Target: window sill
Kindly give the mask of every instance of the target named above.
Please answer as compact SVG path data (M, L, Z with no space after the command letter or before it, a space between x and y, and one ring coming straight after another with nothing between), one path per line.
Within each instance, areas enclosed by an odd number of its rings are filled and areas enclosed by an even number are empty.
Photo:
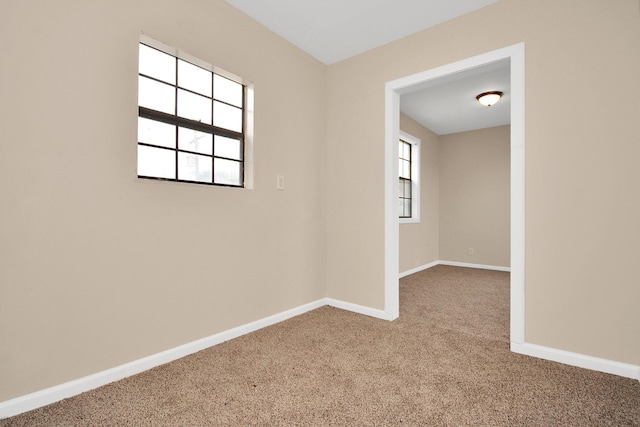
M420 223L420 219L418 218L399 218L399 223L402 224Z

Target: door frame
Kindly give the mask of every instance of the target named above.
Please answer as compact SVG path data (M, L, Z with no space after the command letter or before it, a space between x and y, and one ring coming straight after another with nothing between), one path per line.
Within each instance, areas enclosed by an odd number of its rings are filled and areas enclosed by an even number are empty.
M396 319L399 315L399 228L397 199L398 195L398 181L397 142L399 135L400 95L417 90L423 84L453 74L505 59L510 59L511 98L510 163L510 215L511 219L510 240L511 269L510 280L510 336L511 346L524 344L525 326L525 99L525 84L524 43L520 43L387 82L385 86L385 270L385 312L389 319Z

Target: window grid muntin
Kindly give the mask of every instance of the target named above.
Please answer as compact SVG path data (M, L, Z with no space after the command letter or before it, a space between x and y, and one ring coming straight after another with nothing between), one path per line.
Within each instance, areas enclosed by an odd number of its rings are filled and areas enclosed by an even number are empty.
M399 185L402 189L402 191L399 195L399 218L411 218L412 216L412 158L412 147L410 143L400 139L399 142L399 165L408 164L408 177L402 176L402 167L399 167ZM407 152L409 156L402 156L402 152ZM405 208L408 202L408 209Z
M236 187L244 187L244 174L245 170L244 159L244 138L246 115L245 107L246 93L246 86L191 62L143 43L139 44L159 51L173 58L175 65L175 85L154 77L139 72L139 76L145 77L174 88L174 114L164 112L145 107L139 106L139 117L169 124L174 126L175 138L175 148L147 143L138 142L138 146L145 146L174 151L175 178L168 178L142 175L138 175L139 178L181 182L209 185ZM211 125L184 117L178 116L178 90L183 90L208 99L211 103ZM179 179L179 153L184 153L211 158L211 182L196 181ZM180 60L205 70L211 74L211 96L207 96L179 85L179 76L178 66ZM198 131L211 134L213 140L212 155L179 148L179 127L187 128ZM241 111L241 131L239 132L229 129L213 126L215 113L214 101L227 105ZM242 94L240 107L222 100L215 98L214 77L216 75L241 85ZM231 161L238 164L239 172L239 184L220 183L215 181L215 159ZM239 159L230 158L223 156L215 155L215 135L219 135L239 141L240 147Z

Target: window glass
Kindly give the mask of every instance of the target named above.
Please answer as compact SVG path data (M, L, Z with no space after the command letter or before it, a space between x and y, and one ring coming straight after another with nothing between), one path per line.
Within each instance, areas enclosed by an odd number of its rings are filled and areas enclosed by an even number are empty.
M138 119L138 142L171 148L175 148L175 125L165 123L140 117Z
M240 84L231 80L216 74L214 74L214 99L239 107L243 107L243 86Z
M412 201L413 197L412 192L412 188L414 184L412 173L412 145L409 143L401 139L399 142L399 162L398 166L399 184L399 218L412 218Z
M138 145L138 175L142 176L162 178L173 179L175 178L175 151L161 148Z
M161 80L170 84L175 85L176 81L176 59L172 56L143 44L140 44L139 53L139 73Z
M175 114L175 87L141 76L139 78L139 105L154 110L170 114Z
M138 155L137 166L138 176L142 178L184 181L189 182L242 187L244 183L244 124L243 103L244 89L243 85L214 73L202 67L141 43L140 48L138 97L139 101L138 134ZM149 42L157 47L161 45Z
M208 124L211 124L211 109L212 107L210 99L178 88L178 116Z
M399 175L401 178L410 179L410 169L411 165L410 161L405 161L407 160L400 159L399 162Z
M241 163L236 161L232 161L223 159L215 158L214 161L215 178L215 182L221 184L237 185L240 183L241 171Z
M178 86L182 88L191 90L205 96L210 97L212 96L212 73L209 71L185 61L178 59Z
M421 157L420 150L420 140L400 130L400 138L398 144L399 167L398 172L398 207L400 222L401 224L410 223L420 223L420 161Z
M242 132L242 110L238 108L216 101L214 101L214 124L215 126L231 130L238 132Z
M204 154L213 155L213 134L202 132L187 128L181 127L178 130L178 143L179 149Z
M211 182L212 176L212 158L209 156L198 155L189 153L179 152L178 155L178 176L179 180L205 182Z
M229 158L239 160L241 160L241 155L242 153L240 140L232 138L223 137L216 134L215 141L215 155L221 157Z

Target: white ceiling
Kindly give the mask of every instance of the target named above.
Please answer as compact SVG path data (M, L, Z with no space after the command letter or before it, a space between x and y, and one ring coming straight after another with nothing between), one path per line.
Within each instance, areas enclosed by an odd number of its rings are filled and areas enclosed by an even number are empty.
M488 5L499 0L244 0L225 0L266 27L325 64L329 65ZM509 123L509 74L508 61L482 67L442 78L423 87L419 91L401 95L401 111L439 135L501 125ZM506 97L491 107L484 107L475 100L476 94L492 90L502 90Z
M422 85L419 89L401 96L400 108L403 113L438 135L442 135L509 124L511 96L510 87L510 65L509 60L503 60L434 80ZM488 91L502 91L504 95L500 101L490 107L483 106L476 99L476 95Z
M279 35L321 61L328 65L361 53L450 19L460 16L498 1L496 0L300 0L226 0L226 1Z

